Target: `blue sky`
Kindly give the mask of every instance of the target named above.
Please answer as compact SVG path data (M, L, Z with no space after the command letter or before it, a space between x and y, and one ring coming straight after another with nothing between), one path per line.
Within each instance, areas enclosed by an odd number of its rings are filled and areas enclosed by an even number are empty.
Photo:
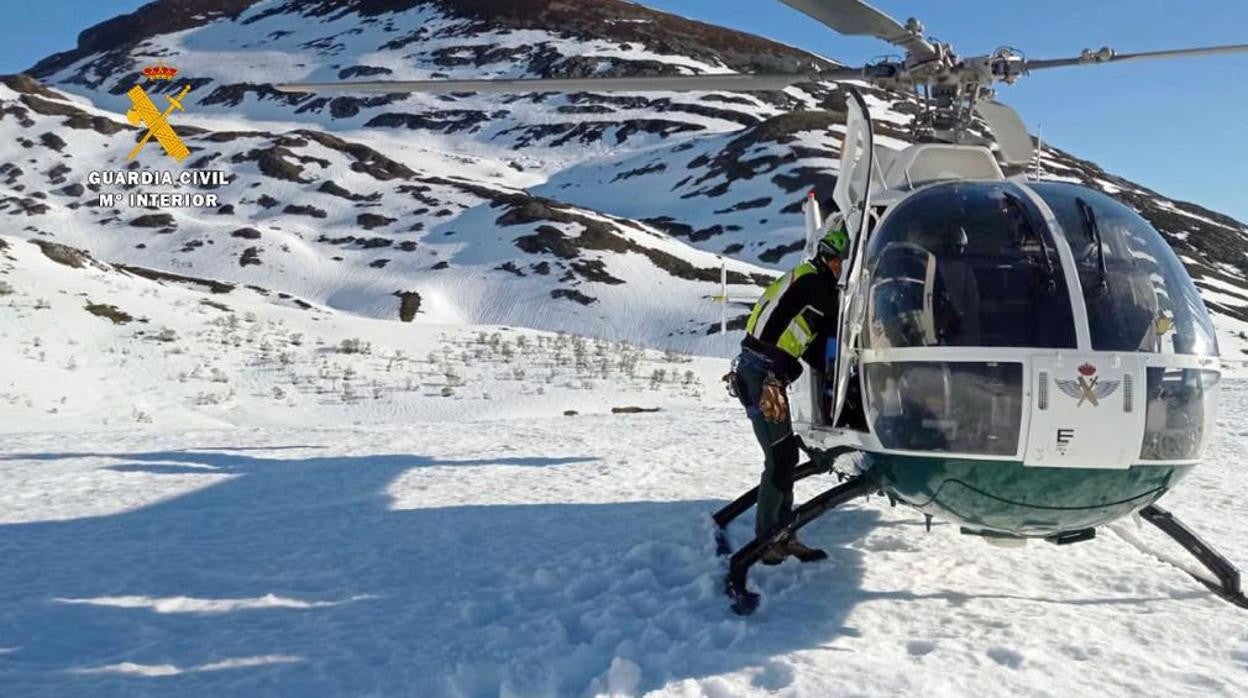
M1174 198L1193 201L1248 221L1248 55L1053 70L1034 75L1013 86L1001 86L1000 97L1017 108L1033 131L1041 127L1045 140ZM918 14L933 37L951 42L962 55L988 53L1000 45L1013 45L1033 58L1073 56L1083 48L1109 45L1123 52L1213 44L1248 43L1248 2L1241 0L1059 0L1026 3L977 0L874 0L874 5L901 20ZM890 46L872 40L840 36L779 3L762 0L642 0L644 4L686 16L746 30L848 62L864 61L890 52ZM0 44L0 73L22 70L47 54L71 47L80 29L143 4L135 0L66 0L0 3L4 40Z

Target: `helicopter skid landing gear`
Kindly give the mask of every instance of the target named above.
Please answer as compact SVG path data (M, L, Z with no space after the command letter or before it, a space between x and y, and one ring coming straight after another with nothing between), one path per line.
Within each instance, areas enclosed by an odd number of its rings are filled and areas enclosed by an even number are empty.
M747 577L750 567L759 561L766 550L793 534L828 511L849 501L877 490L878 484L870 472L849 479L813 498L794 510L792 518L789 522L775 526L766 533L757 537L733 554L730 559L725 590L731 601L732 610L739 615L750 615L756 610L760 598L757 593L749 591L747 587Z
M732 550L726 531L728 525L739 516L750 509L757 502L758 488L757 486L745 492L739 497L713 514L715 526L716 554L722 556L730 554ZM848 447L837 447L823 451L809 449L799 441L799 446L810 456L810 460L795 469L794 474L794 483L811 476L831 471L836 458L856 450Z
M1170 512L1154 504L1146 507L1140 511L1141 518L1159 529L1189 552L1208 570L1219 580L1217 584L1197 575L1191 575L1219 597L1239 607L1248 609L1248 600L1241 588L1240 572L1231 562L1212 548Z

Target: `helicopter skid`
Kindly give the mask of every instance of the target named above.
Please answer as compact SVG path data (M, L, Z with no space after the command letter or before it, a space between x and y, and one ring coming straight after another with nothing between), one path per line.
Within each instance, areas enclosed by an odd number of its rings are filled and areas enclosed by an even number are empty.
M724 589L731 600L731 609L739 615L751 615L757 608L761 596L748 590L747 579L749 569L761 560L763 553L774 545L793 534L828 511L852 500L878 490L879 486L873 474L869 472L851 478L820 494L795 509L789 522L777 525L767 532L755 538L731 556ZM721 543L726 546L726 537Z
M1227 558L1216 551L1170 512L1153 503L1140 511L1141 518L1156 527L1179 544L1190 553L1208 570L1218 579L1217 583L1195 574L1190 575L1216 595L1231 604L1248 609L1248 598L1242 590L1240 572Z
M732 553L731 545L727 537L727 526L739 516L750 509L757 502L758 486L747 491L712 515L715 526L716 552L720 557ZM857 449L849 447L838 447L826 450L809 450L799 440L799 446L810 456L810 460L796 468L794 472L794 483L811 476L831 471L836 458L841 455L853 452Z
M713 514L717 554L723 556L732 553L724 590L730 599L733 612L739 615L751 615L757 608L761 597L748 589L747 579L750 568L761 561L764 552L829 511L858 497L877 492L881 486L881 472L873 468L859 475L846 478L843 473L834 471L833 464L837 457L858 450L851 447L843 446L826 450L803 448L811 458L794 472L795 481L826 472L836 472L841 482L798 507L788 523L778 525L733 553L726 531L728 525L756 503L758 487L752 488ZM1170 512L1153 503L1139 510L1140 517L1160 530L1190 553L1216 578L1217 582L1192 573L1194 578L1220 598L1238 607L1248 609L1248 597L1242 590L1240 572L1226 557L1220 554ZM1052 540L1059 544L1075 540Z

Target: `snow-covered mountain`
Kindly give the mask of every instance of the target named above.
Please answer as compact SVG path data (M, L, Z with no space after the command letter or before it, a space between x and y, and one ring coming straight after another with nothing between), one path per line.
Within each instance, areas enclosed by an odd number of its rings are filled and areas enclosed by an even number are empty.
M735 297L749 295L796 258L802 194L829 191L837 172L841 98L834 83L765 93L324 98L276 93L273 82L361 77L556 76L790 69L829 58L614 0L163 0L83 32L78 46L0 83L0 266L0 694L21 695L812 696L835 695L1246 695L1248 640L1241 617L1179 569L1188 557L1159 533L1118 521L1088 543L1003 549L875 497L846 505L801 532L832 555L825 565L783 564L751 575L764 605L748 620L729 613L708 514L758 481L760 454L743 412L718 381L736 336L715 335L721 257ZM1197 278L1222 334L1223 353L1240 364L1248 322L1248 264L1242 223L1144 189L1052 147L1043 158L1048 177L1083 181L1129 201L1162 228ZM1237 563L1248 560L1248 505L1237 491L1248 412L1248 383L1226 379L1208 460L1163 502ZM157 60L180 70L177 83L144 82L159 109L184 78L194 86L169 121L192 151L182 166L227 172L230 182L209 188L93 183L90 173L177 169L154 142L126 163L141 131L129 122L127 90ZM182 208L99 206L98 194L164 191L217 195L214 206ZM902 148L910 105L892 94L867 91L886 145ZM801 500L836 481L822 476L797 483ZM738 543L750 535L747 515L730 532Z
M665 74L788 69L832 61L775 42L613 0L569 3L546 0L348 0L187 2L162 0L84 31L73 51L48 57L0 88L0 133L0 209L10 214L10 234L45 238L90 250L99 259L273 290L315 305L391 320L419 305L415 321L508 324L618 338L709 353L727 353L733 342L715 334L720 256L727 258L732 295L756 294L772 271L794 263L801 233L800 200L809 189L828 193L836 176L842 100L834 83L801 85L782 92L744 93L315 96L278 93L272 83L372 77L391 79ZM1238 358L1248 333L1248 227L1228 217L1164 197L1054 148L1045 148L1046 176L1083 181L1128 201L1161 228L1197 279L1221 329L1224 356ZM120 169L140 130L126 123L127 92L157 60L182 71L174 82L146 82L149 93L170 93L188 82L193 88L171 120L192 151L184 165L226 170L232 181L215 189L220 207L150 211L94 206L98 190L85 179L91 170ZM902 148L912 103L873 88L868 95L886 145ZM170 161L153 144L138 157L142 168L166 168Z
M921 514L878 497L855 501L802 530L803 540L829 550L828 563L762 568L750 576L764 603L750 619L732 615L722 591L724 559L716 556L710 513L758 481L759 451L741 409L717 385L723 361L516 328L400 323L312 307L273 292L107 264L56 242L0 235L0 684L5 695L527 696L1022 695L1244 695L1248 688L1248 639L1240 611L1204 591L1181 568L1188 556L1159 533L1118 521L1088 543L1001 549L937 520L927 533ZM1248 559L1248 506L1238 492L1248 384L1225 380L1209 459L1163 502L1237 563ZM797 483L802 501L837 481L825 475ZM733 525L733 541L748 539L749 516Z

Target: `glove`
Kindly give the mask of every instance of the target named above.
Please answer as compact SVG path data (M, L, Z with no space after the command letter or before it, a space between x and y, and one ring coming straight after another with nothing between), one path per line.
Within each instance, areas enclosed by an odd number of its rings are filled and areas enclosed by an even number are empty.
M766 421L772 423L779 423L785 421L789 414L785 387L776 377L768 376L764 382L759 401L759 407Z

